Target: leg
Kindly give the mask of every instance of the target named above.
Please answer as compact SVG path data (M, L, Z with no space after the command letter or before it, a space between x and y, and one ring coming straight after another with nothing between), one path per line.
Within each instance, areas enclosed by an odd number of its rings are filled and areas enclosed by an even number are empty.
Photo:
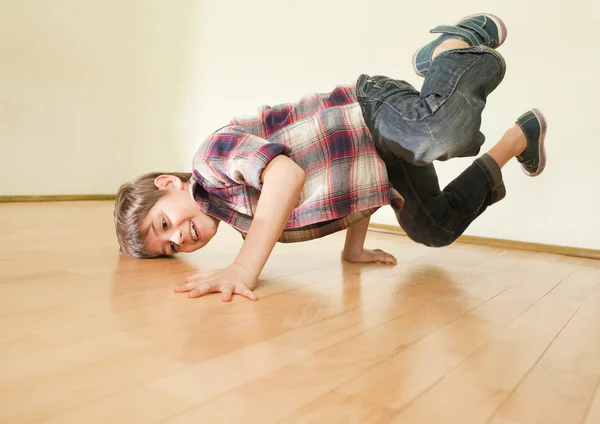
M357 95L375 143L382 157L396 157L416 165L425 165L437 160L446 160L453 157L476 156L485 139L484 135L480 132L481 116L489 94L498 86L504 77L505 65L501 55L488 47L472 47L464 49L454 49L440 54L433 62L425 78L421 93L406 82L380 76L361 76L358 86Z
M435 57L428 63L421 94L406 82L380 76L370 77L362 74L357 85L357 95L375 142L382 156L401 158L415 165L422 165L455 157L476 155L485 139L480 131L481 117L488 96L502 81L505 71L505 64L502 56L491 48L470 43L444 34L442 43L432 42L427 58ZM472 26L478 23L469 21L468 25ZM469 32L460 28L456 31ZM454 30L443 27L448 31Z
M483 213L487 207L505 197L505 190L500 169L512 158L524 151L527 146L527 139L519 126L515 126L508 131L496 145L486 154L480 157L442 191L439 186L438 179L433 165L417 166L400 159L393 163L388 163L388 174L391 185L404 196L406 201L402 211L396 213L398 221L409 237L419 243L433 247L439 247L449 245L463 233L474 219Z

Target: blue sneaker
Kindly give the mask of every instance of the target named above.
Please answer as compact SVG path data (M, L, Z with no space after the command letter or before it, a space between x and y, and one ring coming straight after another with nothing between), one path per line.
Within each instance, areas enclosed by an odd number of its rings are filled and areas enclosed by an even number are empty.
M546 120L542 112L537 109L533 109L520 116L516 122L521 128L525 134L527 139L527 148L516 158L520 163L525 174L532 177L540 175L545 168L546 160L546 153L544 145L547 128Z
M451 38L458 38L464 40L471 46L477 46L482 45L493 48L496 48L503 44L507 36L507 29L503 21L499 18L490 14L477 14L463 18L453 26L445 25L438 26L430 31L432 33L439 33L444 34L415 52L413 56L413 68L417 75L424 77L429 69L431 64L433 52L440 43Z

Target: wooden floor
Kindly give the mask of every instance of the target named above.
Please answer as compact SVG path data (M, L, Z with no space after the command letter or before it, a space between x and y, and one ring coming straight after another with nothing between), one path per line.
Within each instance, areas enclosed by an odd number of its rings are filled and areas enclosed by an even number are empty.
M119 257L112 227L112 202L0 204L0 423L173 423L359 423L512 424L517 423L600 424L600 261L458 244L444 249L424 248L397 234L369 233L367 245L389 250L398 257L398 266L360 266L339 261L344 233L309 243L278 246L263 274L258 303L239 298L226 305L216 295L192 300L171 290L194 270L228 265L241 244L241 237L225 226L205 250L178 259L135 260Z

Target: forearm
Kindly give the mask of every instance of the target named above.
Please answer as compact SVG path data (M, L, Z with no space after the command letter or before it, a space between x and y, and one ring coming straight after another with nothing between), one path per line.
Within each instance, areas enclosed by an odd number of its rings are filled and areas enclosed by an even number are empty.
M344 249L344 257L350 256L350 257L359 255L363 250L364 244L366 237L370 220L370 216L361 221L357 224L347 229L345 242Z
M271 161L263 173L263 187L253 220L243 245L235 260L235 262L258 278L285 226L299 198L305 179L304 171L290 159L284 156L279 156Z

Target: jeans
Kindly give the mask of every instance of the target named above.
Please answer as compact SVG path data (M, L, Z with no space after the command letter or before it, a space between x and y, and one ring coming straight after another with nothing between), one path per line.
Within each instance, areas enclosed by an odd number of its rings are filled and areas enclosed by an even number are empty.
M436 57L427 73L420 93L407 82L383 76L360 75L357 84L357 96L377 150L386 165L390 184L406 199L402 211L395 211L399 224L411 239L426 246L439 247L449 245L464 232L471 222L489 206L503 198L506 193L499 165L487 154L480 157L441 191L433 162L437 160L444 161L454 157L477 156L485 139L480 130L482 113L488 96L501 82L505 73L505 62L499 53L487 47L479 46L447 51Z

